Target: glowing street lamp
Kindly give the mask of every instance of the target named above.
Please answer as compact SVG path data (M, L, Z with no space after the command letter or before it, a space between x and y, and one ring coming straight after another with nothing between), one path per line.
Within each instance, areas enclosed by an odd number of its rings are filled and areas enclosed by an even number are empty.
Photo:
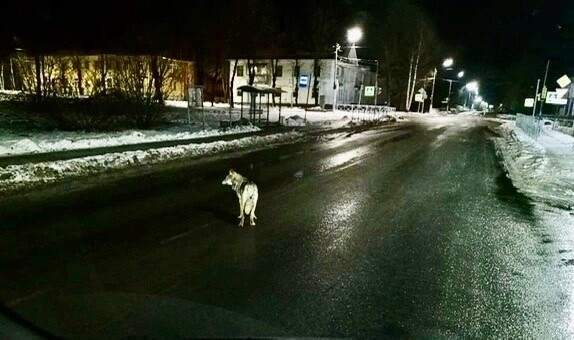
M361 28L356 26L347 30L347 41L352 44L354 45L355 44L362 39L363 33L363 32Z
M435 67L433 77L433 83L431 92L430 103L429 112L432 112L433 107L434 91L436 79L436 76L438 71ZM444 60L442 64L443 68L448 69L449 69L453 66L454 62L453 58L448 58Z
M467 83L467 85L465 87L468 92L478 93L479 87L478 82L474 81Z
M459 79L464 77L465 73L464 71L460 71L457 75L457 76Z
M337 68L338 54L341 50L341 47L339 43L335 43L335 48L334 73L334 83L333 90L334 88L333 101L333 112L336 112L338 87ZM347 41L353 45L353 46L362 39L363 33L362 29L358 25L347 30Z

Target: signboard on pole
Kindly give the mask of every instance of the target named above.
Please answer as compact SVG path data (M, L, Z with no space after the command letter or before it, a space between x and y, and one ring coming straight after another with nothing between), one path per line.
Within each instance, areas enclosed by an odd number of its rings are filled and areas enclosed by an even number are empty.
M418 102L422 102L424 101L423 94L419 93L415 94L415 101Z
M561 88L564 88L568 86L571 82L570 78L566 75L563 76L557 80L557 82Z
M558 97L558 93L554 91L549 91L547 94L546 103L550 104L559 105L566 105L567 103L567 99Z
M427 99L428 98L426 90L424 88L420 88L418 92L420 94L421 94L423 99Z
M528 107L529 108L534 106L534 98L526 98L524 102L524 107Z
M365 86L364 95L366 97L374 97L375 93L375 86Z
M568 89L556 89L558 99L559 98L564 98L567 93L568 93Z
M309 76L307 75L300 75L299 80L299 87L302 88L307 88L309 84Z

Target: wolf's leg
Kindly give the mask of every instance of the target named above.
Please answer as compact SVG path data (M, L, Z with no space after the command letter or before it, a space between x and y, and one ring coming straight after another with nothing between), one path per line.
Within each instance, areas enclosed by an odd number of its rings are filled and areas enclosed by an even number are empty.
M244 214L244 203L241 198L242 197L238 197L239 199L240 214L239 214L238 218L243 218Z
M252 210L251 215L253 219L257 219L257 215L256 217L255 212L257 204L258 199L258 195L256 195L258 194L254 195L253 200L253 206Z

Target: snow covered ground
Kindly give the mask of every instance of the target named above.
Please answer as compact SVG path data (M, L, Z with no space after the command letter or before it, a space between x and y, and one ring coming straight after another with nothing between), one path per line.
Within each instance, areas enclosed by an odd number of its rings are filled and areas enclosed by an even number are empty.
M208 143L184 145L139 151L133 151L118 153L112 153L68 160L17 165L11 165L0 169L0 193L30 187L37 184L56 182L64 178L82 176L101 173L113 170L118 170L136 166L149 165L184 158L196 158L202 156L208 156L231 150L235 152L248 149L253 150L296 141L302 138L303 134L296 132L289 132L263 136L251 136L229 141L220 141Z
M182 140L259 131L259 128L250 126L232 128L224 132L216 129L202 131L192 132L172 130L160 131L143 131L137 130L109 133L62 132L48 132L40 133L36 132L27 136L18 135L7 131L0 131L0 156L18 155L34 153L40 153L94 148L155 142L177 140Z
M505 166L514 184L522 191L536 198L570 207L574 205L574 137L549 129L544 129L539 137L535 141L527 135L512 121L507 121L502 126L503 137L495 139L497 147L503 158Z
M353 113L345 111L340 111L334 112L321 110L320 107L313 107L306 109L299 107L282 106L281 108L277 107L269 107L269 121L272 123L278 122L281 116L282 124L289 126L303 126L319 128L338 128L346 125L352 120L368 120L381 119L385 116L389 117L400 114L398 111L387 115L377 115ZM219 113L207 113L217 117L211 117L210 121L227 120L228 114L226 109L229 109L229 104L225 103L218 103L204 102L204 106L208 112L212 109L224 109ZM183 108L187 107L187 102L181 101L166 101L166 105L172 107ZM235 104L235 108L233 115L233 120L239 120L238 112L242 106L239 104ZM248 115L249 106L244 103L244 118ZM264 103L264 107L262 117L266 119L268 114Z

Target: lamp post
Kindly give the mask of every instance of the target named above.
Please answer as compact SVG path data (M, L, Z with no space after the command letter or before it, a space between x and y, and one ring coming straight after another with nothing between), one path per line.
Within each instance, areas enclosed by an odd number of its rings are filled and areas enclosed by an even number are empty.
M333 90L334 88L333 112L336 112L337 100L338 86L339 88L337 66L338 58L338 54L341 50L340 44L336 43L335 46L334 74L334 85ZM355 48L355 44L362 39L363 33L362 29L358 25L347 30L346 35L347 41L352 44L352 48Z
M465 100L465 108L467 105L467 100L470 99L471 94L474 93L477 95L479 90L479 85L477 81L472 81L468 83L467 83L465 87L466 90L468 94L468 96Z
M438 72L437 68L435 66L433 74L433 82L432 86L430 102L429 113L431 113L433 108L434 94L435 85L436 81L436 76ZM444 60L442 64L443 68L447 69L451 68L454 63L454 61L452 58L448 58Z
M338 69L337 65L338 57L338 52L339 52L341 48L340 44L336 43L335 45L335 49L334 70L334 77L333 92L334 90L333 99L333 113L337 112L336 111L337 102L338 84Z
M453 79L446 79L449 83L449 90L447 100L447 113L450 109L450 102L451 94ZM457 76L460 80L463 76L464 78L464 71L460 71L457 75Z

